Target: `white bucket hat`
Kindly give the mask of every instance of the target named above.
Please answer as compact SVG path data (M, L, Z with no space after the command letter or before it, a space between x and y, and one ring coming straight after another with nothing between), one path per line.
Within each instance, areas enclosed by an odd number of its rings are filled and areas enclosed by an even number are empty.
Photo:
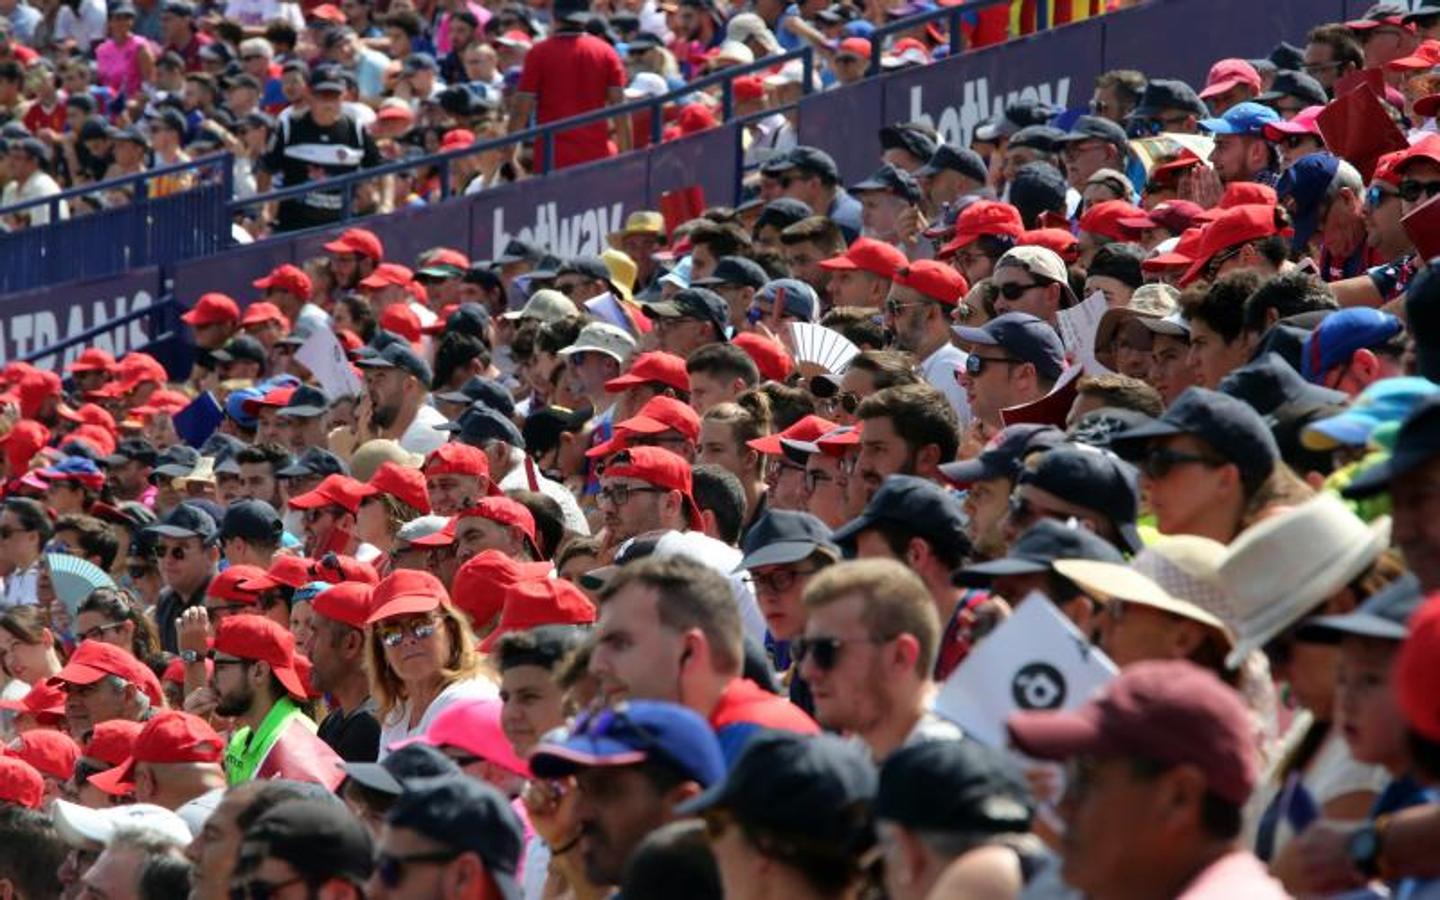
M1242 533L1231 544L1219 572L1235 607L1235 622L1238 642L1226 661L1231 669L1239 665L1250 651L1261 647L1289 627L1313 612L1324 600L1363 573L1389 544L1391 524L1387 516L1366 525L1332 494L1324 493L1286 512L1263 521Z

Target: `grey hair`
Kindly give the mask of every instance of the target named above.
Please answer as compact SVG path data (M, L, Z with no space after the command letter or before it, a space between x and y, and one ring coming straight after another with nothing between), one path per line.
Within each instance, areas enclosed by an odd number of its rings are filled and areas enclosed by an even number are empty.
M1362 195L1365 190L1365 182L1363 177L1353 165L1344 159L1338 160L1336 172L1327 188L1326 199L1331 200L1343 189L1347 188L1358 195Z
M132 683L117 675L106 675L103 680L110 687L117 692L123 693ZM147 714L150 709L150 698L138 684L135 687L135 696L141 715Z

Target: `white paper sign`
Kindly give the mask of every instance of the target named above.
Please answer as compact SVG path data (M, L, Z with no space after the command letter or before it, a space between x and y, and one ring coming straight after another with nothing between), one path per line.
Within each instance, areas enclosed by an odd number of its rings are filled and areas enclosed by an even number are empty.
M1084 704L1119 673L1116 665L1097 647L1091 644L1049 599L1034 591L1019 604L1015 612L979 642L941 688L934 705L936 713L959 724L969 735L994 748L1005 749L1008 745L1006 722L1011 713L1028 710L1069 710Z
M330 399L363 394L364 382L356 376L336 335L329 329L315 329L296 352L296 359L313 373L320 386Z
M1058 312L1059 333L1065 346L1073 355L1076 362L1080 364L1087 375L1106 375L1111 371L1095 359L1095 341L1100 320L1109 306L1103 292L1095 291L1080 304Z

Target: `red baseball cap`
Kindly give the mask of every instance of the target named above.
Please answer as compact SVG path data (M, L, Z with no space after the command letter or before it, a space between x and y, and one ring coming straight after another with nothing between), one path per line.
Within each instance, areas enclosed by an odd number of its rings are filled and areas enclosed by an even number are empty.
M439 147L440 153L468 148L476 143L476 135L472 130L463 128L454 128L445 132Z
M175 710L162 710L149 719L135 736L131 753L126 759L112 768L90 777L89 783L108 794L119 796L131 793L134 789L134 772L137 763L166 764L201 763L220 763L224 756L225 742L204 719L186 712ZM236 618L266 623L278 629L278 625L263 617L246 616ZM228 620L221 623L221 629L230 624Z
M418 314L406 303L391 303L381 314L379 321L379 327L399 335L412 344L418 343L422 337L422 327Z
M316 19L336 25L344 25L347 21L344 13L334 3L323 3L311 9L307 18Z
M482 629L492 624L503 608L506 590L513 585L525 581L549 578L552 566L547 562L523 563L498 550L487 549L466 560L457 570L453 580L453 592L457 605L470 619L476 629Z
M764 380L782 382L790 375L794 368L794 363L785 347L777 341L755 332L743 332L731 338L731 343L739 347L752 359Z
M57 730L41 728L31 730L21 734L16 744L9 749L10 754L28 763L41 773L62 780L68 780L74 773L75 765L80 755L80 747L69 735Z
M1373 18L1369 17L1343 22L1344 27L1353 31L1365 31L1388 25L1413 32L1415 28L1413 24L1405 23L1402 15L1382 15ZM1384 6L1387 4L1377 4L1377 6Z
M1190 267L1178 281L1181 286L1188 285L1201 275L1212 258L1226 249L1257 239L1273 236L1282 233L1276 224L1276 206L1252 204L1233 207L1226 210L1216 219L1205 227L1202 232L1198 251Z
M749 75L735 78L732 83L734 98L742 100L751 100L763 98L765 94L765 87L763 78L757 75Z
M996 201L980 200L971 203L961 210L956 220L954 237L938 251L937 258L946 258L984 235L1017 238L1024 229L1023 221L1018 209L1010 204Z
M1265 124L1262 129L1267 140L1274 142L1278 142L1288 135L1310 134L1320 136L1319 127L1317 121L1319 115L1325 108L1322 104L1303 108L1292 118L1288 120L1281 120Z
M1400 150L1381 155L1378 159L1371 177L1372 184L1378 182L1398 188L1400 181L1400 177L1396 169L1405 156L1407 151Z
M268 275L253 282L255 288L264 291L270 290L288 292L304 302L310 298L313 287L310 277L295 265L283 264L272 270Z
M240 323L242 327L263 324L271 322L279 323L284 331L289 331L292 323L288 317L274 304L267 301L259 301L249 305L245 310Z
M693 498L691 465L680 456L664 448L645 446L637 446L620 451L607 463L603 478L632 478L657 487L680 492L688 508L690 528L697 530L703 529L703 520L698 505Z
M540 556L536 531L536 524L532 513L524 504L505 496L488 496L479 500L475 505L461 511L454 518L457 531L459 521L468 518L483 518L505 526L518 528L525 536L536 556Z
M632 387L648 384L661 384L674 390L689 393L690 383L685 359L663 351L650 351L635 357L628 371L621 375L604 383L604 387L607 393L620 393Z
M1175 246L1168 252L1158 254L1143 261L1141 267L1144 272L1154 272L1172 268L1186 268L1192 263L1200 248L1200 244L1204 229L1203 225L1199 224L1182 232Z
M51 680L73 684L86 685L92 684L107 676L113 675L139 687L146 695L153 707L164 707L164 695L158 679L151 669L122 648L95 640L84 640L59 672Z
M1226 186L1217 205L1204 211L1199 217L1202 221L1218 219L1223 211L1239 206L1254 205L1264 205L1273 206L1278 205L1278 195L1273 187L1256 182L1230 182Z
M6 459L9 472L16 474L25 472L37 452L49 444L50 430L34 419L23 419L14 425L11 429L0 441Z
M341 507L353 514L358 514L360 504L365 496L365 485L347 476L339 474L328 475L314 490L289 500L289 506L294 509L316 509L332 505Z
M463 700L453 703L437 714L422 736L396 745L401 746L410 743L422 743L437 747L454 747L524 778L532 777L527 763L516 754L501 725L502 701L492 698Z
M424 474L420 470L387 461L378 468L368 483L361 484L359 488L361 498L368 498L383 494L389 494L424 514L429 514L431 510Z
M82 751L82 757L94 760L111 767L118 766L132 755L136 739L144 727L144 723L122 719L115 719L95 724Z
M346 253L365 256L378 263L384 257L383 246L379 238L371 231L361 228L351 228L341 233L338 238L323 245L323 249L332 253Z
M290 631L267 617L254 615L231 616L221 621L217 627L214 642L215 651L243 659L267 662L275 676L291 695L302 702L308 698L308 691L295 666L294 637Z
M1012 714L1008 723L1010 738L1021 752L1040 759L1063 760L1080 756L1106 758L1143 758L1174 765L1191 764L1204 773L1210 790L1239 808L1249 799L1257 780L1257 754L1251 717L1239 695L1214 675L1188 661L1146 661L1127 666L1096 699L1073 711L1034 711Z
M66 438L66 442L73 441L81 441L97 451L99 457L108 457L116 451L116 440L113 432L97 425L85 424L71 432Z
M1412 161L1423 159L1440 164L1440 135L1431 133L1426 135L1403 152L1403 156L1395 165L1396 172L1400 171Z
M446 247L442 247L431 252L424 259L424 267L432 267L446 265L464 270L470 268L471 262L467 255L457 249Z
M1205 87L1199 92L1200 99L1207 99L1224 93L1238 86L1245 85L1251 87L1257 95L1262 91L1262 80L1253 65L1244 59L1230 58L1220 60L1210 68Z
M238 305L234 299L222 293L213 292L202 295L194 307L180 316L181 320L192 327L197 327L219 323L238 322L240 314Z
M814 414L810 414L803 417L782 431L746 442L748 447L764 455L782 455L781 439L797 441L813 441L837 427L836 423Z
M66 366L66 370L72 372L92 372L99 371L110 372L116 370L116 361L112 354L102 349L93 347L85 349L75 361Z
M371 598L371 611L366 621L368 625L396 616L434 611L449 600L449 595L443 583L431 573L419 570L399 569L380 581L373 591Z
M48 681L34 683L28 692L17 700L0 700L0 709L33 716L42 721L56 718L63 719L65 715L65 691L59 686Z
M408 289L413 283L413 271L407 267L393 263L382 263L368 276L359 282L360 287L370 289L377 289L392 285Z
M872 42L868 39L861 37L850 37L840 42L836 51L836 55L853 55L868 60L872 55Z
M261 407L273 407L278 408L287 405L297 388L292 386L273 388L260 397L242 401L242 408L245 413L252 416L256 415Z
M1068 263L1075 262L1078 258L1078 238L1068 230L1059 228L1040 228L1023 231L1016 239L1016 246L1036 246L1045 247L1060 256L1062 260Z
M58 412L60 417L73 422L97 426L104 430L113 434L116 430L116 423L113 415L97 404L87 402L72 410L62 404Z
M43 798L45 787L42 775L31 764L13 756L0 756L0 802L12 803L31 809L39 809Z
M1140 230L1162 227L1179 234L1193 225L1204 209L1196 203L1183 200L1167 200L1159 203L1148 210L1142 210L1141 214L1120 220L1120 224L1128 228Z
M310 575L314 560L306 558L286 555L278 555L273 558L270 568L261 575L253 577L241 583L240 587L245 590L262 591L278 589L284 587L298 589L313 580Z
M970 288L964 276L950 265L934 260L917 260L898 269L893 279L894 284L914 290L946 306L956 306Z
M1408 726L1429 741L1440 741L1440 703L1436 702L1440 685L1440 606L1440 594L1433 593L1410 617L1407 627L1408 634L1402 643L1393 668L1392 679L1399 708Z
M20 382L18 389L21 413L24 418L32 418L39 413L41 405L48 398L61 396L62 384L59 374L46 370L38 370L24 376Z
M896 270L908 262L905 254L892 245L872 239L862 237L850 244L845 253L820 262L820 267L829 270L866 271L888 280L892 278Z
M317 615L346 624L350 627L363 630L367 623L374 586L358 582L345 582L333 586L319 593L312 601L312 608Z
M521 581L504 589L503 604L499 625L480 644L481 651L487 653L493 650L503 635L545 625L569 625L594 623L597 617L596 608L583 591L567 580L543 578L529 581Z
M378 572L372 564L349 556L331 552L312 562L308 571L309 581L322 581L332 584L354 582L373 587L380 581Z
M161 683L172 684L183 687L185 680L185 663L178 655L170 660L161 674ZM206 658L204 662L205 673L207 682L213 676L214 666L213 660ZM213 640L206 643L213 644ZM112 762L111 766L117 764Z
M258 605L260 590L246 585L266 576L266 571L258 566L241 564L229 566L212 578L205 590L207 596L233 603L241 603L252 606Z
M1147 214L1144 210L1124 200L1111 200L1097 203L1088 208L1078 221L1078 227L1080 231L1107 237L1112 241L1123 242L1133 240L1139 236L1140 229L1124 225L1124 219L1144 218Z
M488 459L482 449L464 443L452 442L440 446L427 457L421 471L427 477L449 474L475 476L488 478L490 474Z
M654 435L674 430L693 443L698 442L700 429L699 417L689 405L672 397L658 396L648 401L634 416L616 424L612 438L585 451L585 456L593 459L606 457L630 446L629 438L633 435Z

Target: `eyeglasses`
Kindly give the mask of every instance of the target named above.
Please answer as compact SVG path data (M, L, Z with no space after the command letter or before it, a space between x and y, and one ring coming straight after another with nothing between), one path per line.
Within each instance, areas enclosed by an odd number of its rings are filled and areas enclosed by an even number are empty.
M1389 199L1396 198L1400 196L1399 192L1388 188L1384 185L1380 184L1374 184L1367 189L1365 197L1367 206L1371 208L1377 208Z
M617 507L625 506L633 494L642 493L666 493L663 489L655 487L634 487L622 484L615 484L603 488L598 492L598 496L601 501Z
M813 493L821 484L834 482L835 478L828 473L818 469L812 470L807 469L804 482L806 493Z
M1008 282L996 285L1001 296L1008 300L1017 300L1030 290L1047 287L1054 282L1042 282L1038 281L1026 284L1015 282Z
M787 590L793 586L799 578L815 574L819 570L814 568L803 570L783 568L768 572L751 572L751 578L757 588L765 588L772 593L779 593Z
M1297 149L1309 142L1314 140L1313 136L1305 134L1287 135L1283 136L1279 143L1289 149Z
M1324 63L1306 63L1301 66L1304 72L1313 76L1335 69L1345 64L1340 61L1335 61Z
M836 409L841 409L848 414L852 415L856 412L861 398L853 392L843 392L836 395L818 399L821 410L833 414Z
M105 633L122 628L126 623L120 622L118 623L109 623L98 625L77 633L76 637L81 641L90 640L98 640Z
M966 375L977 376L992 364L999 365L1015 365L1024 364L1026 361L1007 357L987 357L972 353L967 356L963 370ZM957 369L956 375L957 381L961 372Z
M893 299L886 298L884 305L885 311L892 316L896 316L905 308L929 305L929 301L915 301L902 303Z
M1162 447L1151 448L1141 461L1139 467L1144 474L1153 479L1161 479L1167 476L1176 466L1186 464L1198 464L1213 468L1226 464L1225 460L1199 454L1190 454Z
M283 889L306 881L306 876L300 876L283 882L273 883L256 880L249 881L241 885L230 887L228 894L230 900L267 900Z
M178 561L184 560L188 556L188 551L186 547L179 545L168 548L161 546L154 548L153 555L158 560L163 560L167 555L172 559Z
M438 630L438 624L433 618L410 623L401 623L382 625L377 632L381 642L386 648L394 648L400 645L407 634L419 642L427 640L433 636Z
M1413 179L1405 179L1400 182L1398 192L1401 198L1407 202L1416 202L1423 197L1428 198L1440 195L1440 181L1423 182Z
M449 850L405 856L394 856L383 852L376 855L374 862L375 873L386 887L392 889L398 886L404 878L405 867L413 865L437 865L449 863L459 857L465 851Z
M790 653L797 666L803 664L807 658L811 659L816 668L827 671L833 669L838 663L840 653L844 646L859 643L867 643L878 644L884 642L873 635L865 638L853 639L844 639L836 637L798 637L790 644Z

